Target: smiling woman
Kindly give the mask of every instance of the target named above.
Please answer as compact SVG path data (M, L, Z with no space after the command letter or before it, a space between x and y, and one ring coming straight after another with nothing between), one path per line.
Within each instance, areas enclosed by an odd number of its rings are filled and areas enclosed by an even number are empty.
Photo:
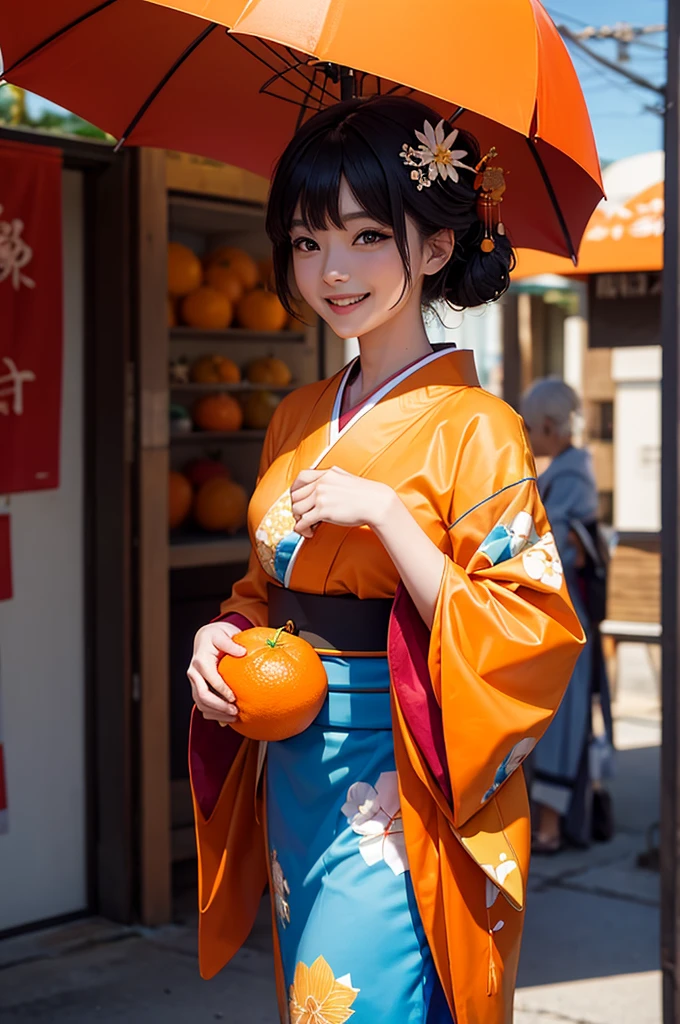
M520 765L545 730L563 694L581 639L537 489L533 462L521 422L513 410L480 389L471 352L430 346L423 323L423 308L443 301L462 308L495 300L506 290L515 258L500 215L505 182L493 150L482 157L476 140L412 99L388 97L339 104L311 119L294 137L278 164L268 204L278 293L289 309L300 296L342 337L358 336L361 356L335 377L303 388L281 401L270 424L248 520L254 551L248 572L222 606L221 620L199 629L189 672L195 704L190 750L200 863L200 957L203 976L214 975L245 940L267 878L272 896L281 1020L299 1024L371 1024L383 1020L401 1024L509 1024L522 923L529 842L526 796ZM298 735L262 746L219 727L239 719L238 675L228 662L245 654L236 634L250 625L282 626L287 620L319 651L328 679L328 695L313 725Z

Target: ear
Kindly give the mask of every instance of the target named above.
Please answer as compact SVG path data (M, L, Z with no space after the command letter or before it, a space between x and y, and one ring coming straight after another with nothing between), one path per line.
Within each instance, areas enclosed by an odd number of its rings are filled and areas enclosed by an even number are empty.
M455 243L455 236L452 229L446 228L427 238L423 246L423 271L425 275L433 275L439 272L448 262L451 258Z

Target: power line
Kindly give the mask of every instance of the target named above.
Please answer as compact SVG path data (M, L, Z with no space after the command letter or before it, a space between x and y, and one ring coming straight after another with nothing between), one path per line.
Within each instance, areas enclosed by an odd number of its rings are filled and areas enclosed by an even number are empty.
M558 25L557 28L561 35L594 61L625 78L633 84L665 97L665 87L657 85L646 78L622 66L621 62L613 61L592 50L582 39L580 33L576 33L566 25ZM624 46L626 41L622 41Z

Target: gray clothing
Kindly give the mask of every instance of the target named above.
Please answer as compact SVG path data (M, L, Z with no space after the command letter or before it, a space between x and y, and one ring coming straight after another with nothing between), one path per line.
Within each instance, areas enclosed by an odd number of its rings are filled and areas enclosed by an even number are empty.
M532 801L552 807L563 817L566 835L578 844L587 844L590 838L590 818L591 790L588 777L588 747L591 730L591 704L594 672L601 659L599 637L593 634L582 597L576 565L578 549L569 535L572 521L592 522L597 516L598 496L590 455L586 450L570 447L556 457L538 480L539 491L543 500L564 569L565 578L574 606L588 638L585 646L577 662L565 696L554 719L533 755Z

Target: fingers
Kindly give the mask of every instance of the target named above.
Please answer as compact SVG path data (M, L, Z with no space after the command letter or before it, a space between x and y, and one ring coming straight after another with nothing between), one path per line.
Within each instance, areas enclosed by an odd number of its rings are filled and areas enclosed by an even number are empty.
M291 491L307 486L316 482L319 478L325 474L326 470L304 470L303 469L292 484Z
M293 501L292 506L292 512L295 519L298 520L303 515L310 511L315 505L316 498L314 493L310 493L307 497L302 498L298 500Z
M316 528L322 520L322 515L318 507L314 506L312 509L300 517L295 524L294 531L307 539L312 537Z
M213 692L203 676L191 665L187 673L191 685L193 700L203 715L214 715L216 720L233 721L238 715L238 709L233 700L229 702Z

